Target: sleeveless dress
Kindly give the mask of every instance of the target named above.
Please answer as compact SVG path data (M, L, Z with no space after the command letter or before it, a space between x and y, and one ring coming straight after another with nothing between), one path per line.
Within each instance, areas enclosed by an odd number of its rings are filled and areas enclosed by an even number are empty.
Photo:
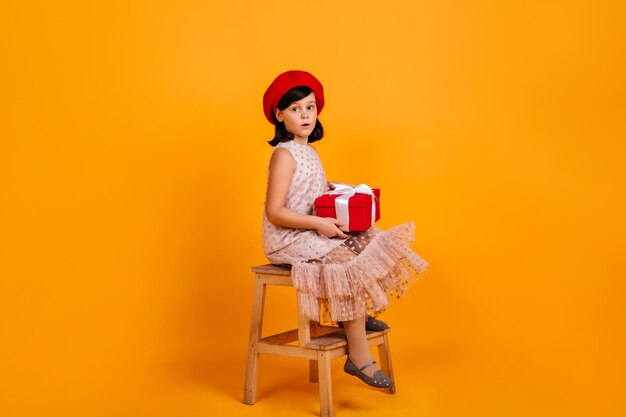
M291 274L297 291L300 311L311 320L326 322L349 321L369 314L376 316L387 307L390 297L400 298L417 275L426 270L428 263L410 249L409 245L414 242L414 222L405 223L384 231L374 225L364 232L350 232L348 238L326 237L315 230L288 228L270 223L263 209L263 243L265 255L272 264L291 264ZM315 148L309 144L304 145L292 140L278 144L274 149L283 148L289 150L297 163L289 188L285 207L300 213L315 215L314 199L329 190L324 169Z

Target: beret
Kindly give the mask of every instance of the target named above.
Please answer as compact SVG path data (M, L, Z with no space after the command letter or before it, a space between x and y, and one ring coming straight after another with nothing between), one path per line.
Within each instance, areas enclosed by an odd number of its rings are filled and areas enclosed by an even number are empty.
M324 106L324 96L323 87L319 80L309 73L305 71L294 70L290 70L279 75L270 85L267 89L263 97L263 107L265 116L271 124L276 124L275 115L275 111L282 97L291 89L298 86L306 86L312 89L316 97L317 113L320 114Z

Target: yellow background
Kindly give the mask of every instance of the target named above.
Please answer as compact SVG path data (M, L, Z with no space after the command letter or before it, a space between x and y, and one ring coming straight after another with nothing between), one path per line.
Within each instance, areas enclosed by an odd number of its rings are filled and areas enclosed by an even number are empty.
M272 129L262 116L261 99L266 86L284 69L305 69L316 75L325 85L327 105L321 115L327 136L317 144L329 180L369 184L382 188L382 229L413 219L417 227L414 249L430 262L430 271L382 317L393 326L391 341L398 388L396 397L383 394L342 373L342 360L333 361L335 413L339 416L622 416L626 414L624 218L626 57L623 2L584 1L351 1L183 2L21 2L3 6L0 28L3 64L0 167L2 247L0 273L0 416L204 416L313 415L318 412L318 387L307 382L307 363L262 355L257 405L241 405L253 279L249 267L262 263L261 218ZM283 330L295 323L294 293L277 289L269 293L266 331Z

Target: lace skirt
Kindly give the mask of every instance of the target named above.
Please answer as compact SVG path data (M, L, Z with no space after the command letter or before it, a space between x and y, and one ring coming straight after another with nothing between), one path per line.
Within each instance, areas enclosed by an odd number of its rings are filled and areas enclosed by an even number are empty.
M319 259L312 259L292 265L293 284L297 288L300 310L309 318L324 324L334 324L338 321L347 321L368 315L377 316L387 307L390 298L400 298L419 274L426 270L428 263L410 249L409 245L414 242L414 222L408 222L385 231L375 226L365 231L353 234L344 242Z

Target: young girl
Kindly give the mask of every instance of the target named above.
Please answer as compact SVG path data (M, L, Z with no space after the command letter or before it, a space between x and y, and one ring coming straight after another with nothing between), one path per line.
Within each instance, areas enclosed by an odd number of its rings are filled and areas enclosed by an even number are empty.
M388 295L400 296L405 290L411 278L426 269L427 263L407 246L413 241L414 224L410 222L384 231L374 226L365 231L347 234L338 220L314 216L314 200L331 188L316 150L310 144L323 138L324 132L318 117L325 104L322 84L312 75L304 71L288 71L276 77L265 93L263 99L264 113L269 122L275 126L275 136L269 143L276 148L270 157L265 208L263 219L263 238L265 255L274 264L292 264L292 275L302 313L312 320L320 321L320 302L329 311L331 320L343 325L348 343L349 353L343 370L374 387L390 387L394 384L380 369L372 358L366 338L366 330L380 330L388 326L367 314L379 314L388 304Z

